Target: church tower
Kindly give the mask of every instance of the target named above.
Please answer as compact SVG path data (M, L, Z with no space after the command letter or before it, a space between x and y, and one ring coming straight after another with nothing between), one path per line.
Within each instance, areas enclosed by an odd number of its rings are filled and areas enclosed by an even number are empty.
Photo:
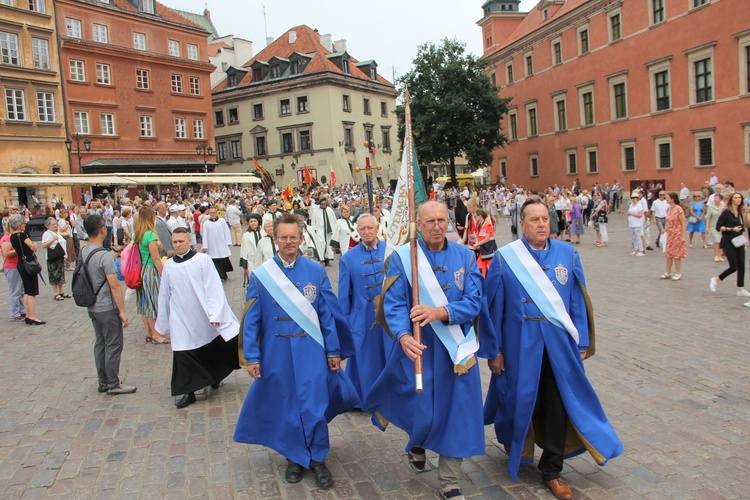
M520 0L488 0L482 5L483 13L483 17L476 23L481 27L483 36L483 55L485 56L501 45L520 24L526 16L526 13L520 12L519 9Z

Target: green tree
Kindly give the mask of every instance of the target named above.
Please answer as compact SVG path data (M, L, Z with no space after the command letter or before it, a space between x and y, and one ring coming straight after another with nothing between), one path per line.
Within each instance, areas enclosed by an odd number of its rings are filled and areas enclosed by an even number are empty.
M500 131L500 123L507 110L508 99L500 98L497 88L484 71L484 63L472 55L465 53L465 45L453 39L443 39L441 44L425 43L419 47L417 55L413 60L414 68L399 80L400 91L407 85L411 100L412 129L420 163L439 162L449 163L452 182L456 183L455 157L464 155L472 168L491 165L494 149L507 143L507 139ZM404 130L404 107L399 105L397 112L399 119L399 136L403 144Z

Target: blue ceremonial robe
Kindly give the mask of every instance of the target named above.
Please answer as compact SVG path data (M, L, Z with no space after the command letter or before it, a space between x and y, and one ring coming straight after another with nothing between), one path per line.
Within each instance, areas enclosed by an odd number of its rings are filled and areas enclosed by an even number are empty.
M243 351L248 363L260 362L261 378L254 380L240 412L234 436L236 442L264 445L308 469L311 461L324 461L329 451L328 422L338 414L348 411L360 402L354 387L344 371L330 372L326 356L351 355L343 345L352 345L351 339L344 341L350 334L344 322L337 322L335 316L343 317L324 268L320 264L300 256L291 268L284 267L277 255L274 261L295 286L310 302L317 314L325 343L325 349L297 325L273 298L253 272L250 276L246 300L254 301L247 311L243 324Z
M354 342L355 356L347 360L346 371L355 387L362 401L385 366L387 354L390 350L392 342L380 325L375 322L375 313L374 300L380 293L384 276L384 260L386 243L378 241L374 250L368 250L361 242L346 253L339 262L338 296L344 316L347 318Z
M423 351L424 391L420 393L415 392L414 363L404 353L398 341L394 338L385 369L373 386L362 407L364 411L375 411L410 435L406 450L416 446L422 446L443 456L461 458L485 454L485 440L482 419L482 392L479 368L476 364L463 375L454 374L454 364L444 346L436 336L430 325L422 328L422 343L428 348ZM460 325L465 335L479 313L482 302L482 276L478 269L474 252L460 245L448 242L441 251L434 252L427 249L423 242L419 241L448 300L451 323ZM409 316L412 305L411 290L399 255L395 252L391 254L388 276L397 278L385 293L384 303L385 316L390 330L396 338L412 332L412 323Z
M586 375L579 351L585 350L589 343L588 315L582 289L586 285L579 255L569 244L549 239L549 249L540 251L535 250L524 240L526 246L560 295L571 318L579 333L578 346L568 332L546 320L500 254L496 252L486 278L486 295L491 322L480 325L484 339L492 339L491 348L504 356L505 371L501 376L492 375L484 411L486 425L494 423L498 441L510 447L508 471L512 479L516 479L523 449L530 431L537 394L543 353L546 349L569 420L569 428L567 436L566 457L574 456L588 450L600 466L622 453L623 447L607 418L596 394ZM522 457L527 461L533 460L533 455ZM542 445L539 435L535 434L538 444Z

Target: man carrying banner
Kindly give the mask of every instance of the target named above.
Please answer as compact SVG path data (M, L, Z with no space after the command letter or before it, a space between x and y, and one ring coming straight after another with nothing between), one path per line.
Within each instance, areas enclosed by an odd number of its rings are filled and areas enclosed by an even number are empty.
M590 337L590 316L583 272L578 253L569 245L550 239L550 221L548 209L539 197L531 197L520 207L519 224L524 238L502 247L494 256L486 278L487 299L491 321L480 325L484 349L491 349L497 354L488 364L493 374L485 406L485 424L494 423L498 441L509 450L508 471L512 479L516 479L521 461L533 461L534 440L543 450L538 466L545 484L558 499L572 499L571 490L560 475L564 457L574 456L588 450L600 466L620 454L623 447L606 417L597 396L584 371L583 360L594 352Z
M420 303L412 305L411 258L409 245L402 245L392 254L383 293L383 307L388 328L397 341L393 345L385 368L376 381L362 406L364 411L377 411L382 427L389 421L409 434L407 449L411 467L419 473L425 469L425 448L440 454L438 471L443 497L451 499L463 498L458 483L462 458L485 454L485 441L482 420L482 391L479 370L475 360L480 346L472 324L480 311L482 300L482 280L473 251L445 239L449 218L446 204L429 200L419 208L417 226L423 238L417 243ZM422 356L424 391L415 392L414 361ZM412 322L420 323L422 330L422 345L412 337Z
M318 488L329 488L334 479L324 463L330 447L327 423L338 414L350 410L359 402L356 391L347 376L340 369L341 356L352 355L350 334L325 271L318 263L299 255L303 225L294 214L285 214L274 222L274 238L279 247L278 255L254 270L249 280L242 338L244 357L247 361L247 371L254 380L239 416L234 437L237 442L267 446L286 457L288 463L284 479L289 483L301 482L305 467L313 472Z

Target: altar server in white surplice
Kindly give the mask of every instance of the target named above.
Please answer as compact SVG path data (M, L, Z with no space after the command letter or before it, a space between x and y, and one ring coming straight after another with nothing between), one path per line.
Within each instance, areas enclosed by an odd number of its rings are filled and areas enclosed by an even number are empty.
M238 341L239 323L228 303L222 285L209 256L192 250L190 232L188 228L176 228L172 235L175 256L164 263L159 294L158 311L155 330L171 336L173 353L173 364L171 391L173 396L183 395L175 404L180 409L196 402L195 392L205 387L218 388L221 381L234 370L239 368L238 355Z
M225 219L217 217L217 212L215 207L211 207L208 211L209 219L204 221L201 225L203 252L207 254L212 259L222 281L227 281L227 272L233 271L233 267L229 258L231 254L230 246L232 245L231 233Z

